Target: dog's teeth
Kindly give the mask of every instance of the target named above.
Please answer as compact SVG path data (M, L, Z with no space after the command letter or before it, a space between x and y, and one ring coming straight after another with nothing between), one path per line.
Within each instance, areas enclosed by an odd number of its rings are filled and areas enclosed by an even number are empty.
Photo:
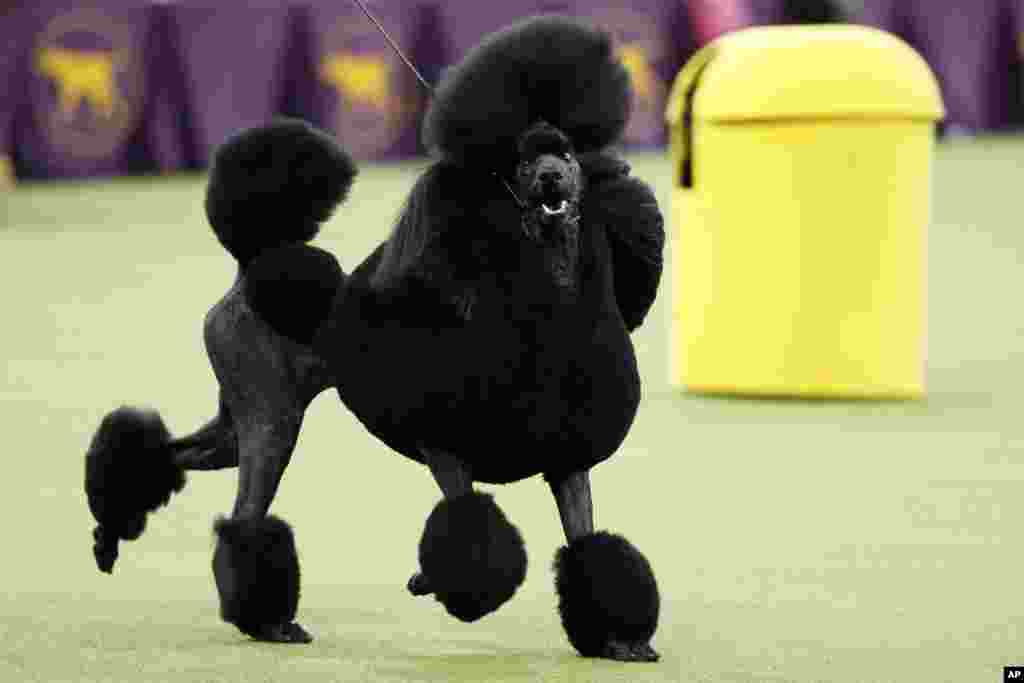
M541 205L546 215L558 215L563 213L567 210L568 206L567 200L563 200L560 204L557 209L553 209L549 208L545 203Z

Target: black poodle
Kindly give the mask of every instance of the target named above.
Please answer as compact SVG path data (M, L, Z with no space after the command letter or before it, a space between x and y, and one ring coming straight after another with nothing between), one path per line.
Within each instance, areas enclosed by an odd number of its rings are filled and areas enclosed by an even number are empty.
M223 618L256 639L304 643L311 638L294 620L298 599L298 563L291 529L268 512L311 399L330 386L367 429L391 448L429 468L445 496L427 519L419 548L420 568L407 585L414 595L432 594L457 618L471 622L495 610L515 593L527 573L523 538L490 496L474 491L473 482L509 483L542 473L552 489L568 542L554 560L560 614L570 641L582 655L649 662L659 657L650 645L660 608L657 584L646 558L622 536L594 530L588 471L617 451L631 426L640 398L640 381L629 333L640 325L653 302L662 271L663 221L653 193L607 148L620 137L631 107L630 82L607 34L571 19L548 16L524 20L485 39L440 85L424 123L425 139L437 158L414 185L390 236L349 275L331 254L306 244L346 195L357 171L349 158L328 136L298 121L285 121L243 132L218 149L205 204L214 232L240 265L237 282L206 316L205 341L221 390L219 415L191 436L172 440L157 414L124 407L106 417L87 454L86 492L97 522L95 553L101 571L112 571L119 540L138 538L147 516L184 485L182 471L239 466L240 483L231 519L218 521L214 567Z

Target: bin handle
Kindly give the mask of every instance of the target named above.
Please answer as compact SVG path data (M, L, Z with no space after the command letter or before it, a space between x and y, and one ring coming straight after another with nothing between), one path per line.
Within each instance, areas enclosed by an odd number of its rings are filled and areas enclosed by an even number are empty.
M687 188L693 187L693 109L697 88L704 70L719 51L718 41L713 41L696 52L685 65L674 83L666 110L666 116L670 125L679 129L677 142L680 155L675 175L677 185Z
M681 150L680 167L678 171L679 185L684 188L693 188L693 102L696 91L696 81L686 90L682 117L681 140Z

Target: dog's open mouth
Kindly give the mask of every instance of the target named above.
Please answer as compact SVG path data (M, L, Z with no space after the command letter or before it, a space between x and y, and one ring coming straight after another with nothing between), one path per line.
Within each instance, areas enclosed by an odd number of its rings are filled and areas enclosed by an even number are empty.
M563 193L553 188L534 194L528 201L529 207L536 215L537 222L541 225L548 225L554 223L567 216L570 211L570 203L568 197Z
M543 193L530 198L527 202L526 213L524 217L524 229L527 235L535 241L542 243L558 242L561 224L572 219L575 215L574 206L567 197L559 193Z
M546 268L558 286L571 289L575 280L578 244L578 215L573 204L564 196L557 194L543 194L531 199L523 221L524 232L535 243L543 249Z
M561 216L567 213L569 206L568 200L562 199L560 202L554 202L542 201L540 204L543 216L548 217Z

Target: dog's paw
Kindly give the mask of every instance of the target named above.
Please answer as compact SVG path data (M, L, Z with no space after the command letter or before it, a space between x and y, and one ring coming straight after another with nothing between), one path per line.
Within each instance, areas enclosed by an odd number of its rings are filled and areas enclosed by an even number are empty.
M559 597L558 607L563 626L570 642L581 655L627 662L644 662L657 661L658 655L649 644L656 631L660 609L660 596L656 580L646 557L621 535L600 531L577 538L557 551L554 567L556 591Z
M313 636L299 624L294 622L264 626L250 634L253 639L262 642L267 642L301 644L307 644L313 641Z
M414 596L422 596L432 594L434 591L429 580L422 572L417 572L411 577L407 583L407 590Z
M118 538L109 538L105 533L101 524L94 529L93 536L94 540L93 553L99 570L104 573L112 574L114 565L118 557Z
M603 648L599 657L624 662L657 662L661 656L647 642L637 643L626 642L612 639L608 641Z
M490 494L471 492L452 498L442 499L427 518L419 545L419 558L422 576L427 582L419 580L410 581L409 590L415 593L430 590L450 615L466 623L473 622L493 612L514 596L526 577L527 559L522 537L494 501Z

